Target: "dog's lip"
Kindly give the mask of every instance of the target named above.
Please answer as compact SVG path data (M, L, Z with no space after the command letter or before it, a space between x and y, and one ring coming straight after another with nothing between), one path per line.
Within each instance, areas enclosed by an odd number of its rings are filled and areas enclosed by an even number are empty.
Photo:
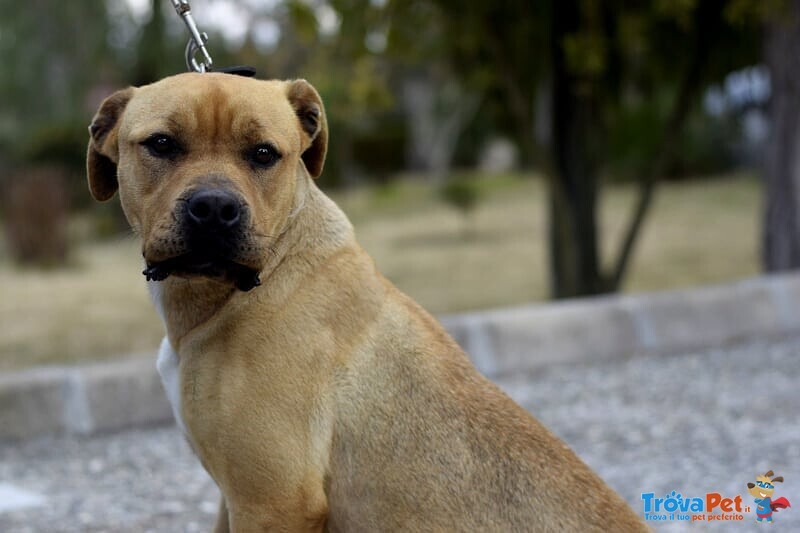
M172 269L188 269L193 270L216 265L237 264L232 260L228 259L220 255L208 253L190 251L176 255L155 259L146 259L147 266L159 266Z
M260 284L259 269L223 257L193 252L189 252L180 255L155 261L146 260L146 269L142 272L148 280L162 281L171 275L187 277L194 276L201 276L230 281L238 288L243 291L248 291Z

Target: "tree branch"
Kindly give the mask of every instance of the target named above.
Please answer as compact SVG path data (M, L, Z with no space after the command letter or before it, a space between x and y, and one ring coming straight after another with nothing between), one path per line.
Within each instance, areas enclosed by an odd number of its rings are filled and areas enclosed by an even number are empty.
M693 102L701 87L703 70L708 60L710 49L713 45L713 38L722 22L722 12L726 1L722 0L717 2L709 1L700 2L695 12L694 23L694 53L682 79L660 143L651 164L640 176L639 181L641 185L639 197L609 279L610 290L618 290L627 270L634 249L644 221L651 206L656 186L672 159L676 145Z

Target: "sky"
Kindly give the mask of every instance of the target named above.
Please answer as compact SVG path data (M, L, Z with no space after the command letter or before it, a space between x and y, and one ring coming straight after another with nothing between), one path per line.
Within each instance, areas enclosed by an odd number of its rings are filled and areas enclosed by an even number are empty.
M279 4L280 0L190 0L191 13L201 31L213 31L221 33L230 45L237 46L241 44L250 29L256 46L264 51L268 51L276 46L280 37L280 27L276 22L264 16L254 17L255 12L267 13ZM321 33L333 33L339 28L339 19L335 11L326 2L314 2L314 9ZM141 24L148 20L150 13L151 0L123 0L137 23ZM170 0L163 0L164 5L173 16L173 29L177 25L182 31L186 30L173 8Z

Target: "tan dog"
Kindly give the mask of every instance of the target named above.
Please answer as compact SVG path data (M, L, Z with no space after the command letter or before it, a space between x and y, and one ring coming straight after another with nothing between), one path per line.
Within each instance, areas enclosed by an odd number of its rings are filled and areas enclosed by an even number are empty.
M118 190L126 216L141 239L146 271L168 332L159 361L168 390L189 441L224 495L217 531L530 531L645 530L640 518L565 445L473 368L465 354L430 315L390 284L356 242L349 220L313 183L323 167L328 135L322 101L307 81L263 81L212 73L177 75L148 86L120 91L105 100L92 123L88 155L88 182L94 198L107 201Z

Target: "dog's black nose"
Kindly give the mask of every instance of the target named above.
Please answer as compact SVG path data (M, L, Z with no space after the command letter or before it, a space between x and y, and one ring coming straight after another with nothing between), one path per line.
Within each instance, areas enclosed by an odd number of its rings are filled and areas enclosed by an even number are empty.
M240 202L237 197L232 193L223 189L201 189L191 194L187 199L187 210L189 221L200 227L207 228L231 229L240 223L241 216Z

